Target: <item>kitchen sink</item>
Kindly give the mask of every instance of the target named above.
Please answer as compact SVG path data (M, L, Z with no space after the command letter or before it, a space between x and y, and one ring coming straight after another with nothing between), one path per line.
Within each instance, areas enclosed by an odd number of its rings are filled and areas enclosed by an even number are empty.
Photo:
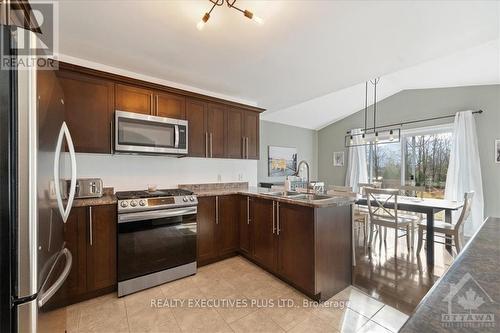
M310 200L314 201L332 199L332 197L331 196L316 194L312 194L308 193L310 194L301 194L294 196L293 195L293 199L297 199Z
M279 192L273 192L263 193L263 194L272 196L281 197L296 198L294 197L305 195L298 192L292 191L281 191Z
M314 201L332 199L332 197L330 196L318 194L310 193L303 193L292 191L282 191L278 192L269 192L264 194L267 195L277 197L278 197L301 200L310 200Z

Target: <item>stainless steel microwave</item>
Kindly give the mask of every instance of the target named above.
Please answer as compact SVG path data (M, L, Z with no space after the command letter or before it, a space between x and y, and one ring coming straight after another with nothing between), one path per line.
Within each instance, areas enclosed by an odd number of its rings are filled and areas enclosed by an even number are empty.
M188 154L188 122L184 120L146 115L142 114L120 111L115 111L115 136L114 147L116 152L144 154L166 154L179 156Z

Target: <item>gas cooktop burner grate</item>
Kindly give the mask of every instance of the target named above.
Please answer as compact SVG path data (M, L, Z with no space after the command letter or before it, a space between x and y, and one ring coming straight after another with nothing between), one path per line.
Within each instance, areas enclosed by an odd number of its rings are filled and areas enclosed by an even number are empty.
M123 191L114 193L119 200L149 198L161 197L182 196L186 196L193 195L192 191L181 189L162 189L154 191Z

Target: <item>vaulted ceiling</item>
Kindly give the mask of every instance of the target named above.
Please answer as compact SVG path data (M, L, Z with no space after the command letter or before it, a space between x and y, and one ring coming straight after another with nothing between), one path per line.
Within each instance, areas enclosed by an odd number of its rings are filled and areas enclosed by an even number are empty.
M236 1L241 7L250 9L265 20L265 24L260 26L227 7L216 8L204 30L199 32L195 25L210 7L208 0L190 1L89 1L60 1L60 52L65 55L163 79L252 103L267 109L264 119L316 129L357 110L363 101L364 81L373 77L394 75L388 82L394 86L391 91L397 91L411 87L454 85L458 83L477 84L495 79L481 76L471 63L467 78L454 74L461 69L461 59L473 59L466 53L483 48L490 52L498 51L500 4L493 1ZM489 62L480 70L498 75L498 57L489 55L483 61ZM431 76L418 75L418 66L434 69ZM455 63L436 75L440 60L442 65Z

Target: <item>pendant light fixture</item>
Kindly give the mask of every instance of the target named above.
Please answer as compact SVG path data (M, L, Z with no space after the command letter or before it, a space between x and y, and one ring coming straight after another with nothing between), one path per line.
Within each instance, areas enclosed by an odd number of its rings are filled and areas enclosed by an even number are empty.
M381 78L377 78L369 81L374 87L373 119L373 128L367 128L368 102L368 80L365 84L365 118L365 125L361 133L356 133L348 132L345 138L345 147L351 147L382 144L400 142L401 138L401 128L389 128L386 126L377 127L376 119L377 113L377 86Z
M236 0L207 0L212 3L212 7L209 11L205 13L201 20L197 25L197 29L201 31L210 18L210 15L216 6L223 6L225 2L228 7L236 10L240 12L247 18L259 24L263 24L265 20L255 15L250 11L246 9L241 9L235 5Z

